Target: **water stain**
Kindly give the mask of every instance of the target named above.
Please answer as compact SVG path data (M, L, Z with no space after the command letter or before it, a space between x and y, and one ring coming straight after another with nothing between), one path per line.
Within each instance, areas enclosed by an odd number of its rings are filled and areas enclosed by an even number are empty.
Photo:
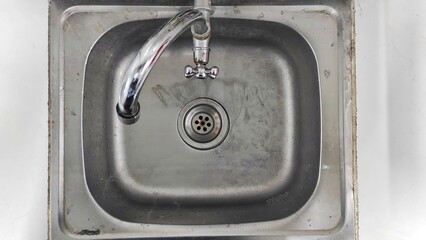
M245 111L243 120L246 124L247 123L250 121L250 115L248 109L249 108L245 108Z
M326 79L329 79L330 75L330 71L328 70L324 70L324 75Z
M237 6L235 6L233 10L234 14L241 14L241 11L239 10Z
M164 89L161 85L157 84L156 86L152 88L152 89L158 98L162 103L165 107L168 107L168 105L163 96L162 92L163 92L167 91L165 90Z

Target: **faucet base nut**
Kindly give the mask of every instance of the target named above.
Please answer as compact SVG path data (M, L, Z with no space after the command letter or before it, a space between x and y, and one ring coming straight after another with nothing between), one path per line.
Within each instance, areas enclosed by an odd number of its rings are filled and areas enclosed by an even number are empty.
M129 114L123 113L120 109L119 104L116 105L116 109L118 116L119 120L123 123L128 125L133 124L139 119L140 115L140 105L138 101L136 106L135 106L134 112Z

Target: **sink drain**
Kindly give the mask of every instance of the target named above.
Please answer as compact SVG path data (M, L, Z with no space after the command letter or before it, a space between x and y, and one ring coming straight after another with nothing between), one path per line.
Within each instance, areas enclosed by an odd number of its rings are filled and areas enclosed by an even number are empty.
M197 113L192 119L192 127L196 133L197 133L202 135L210 133L214 128L215 124L211 115L207 113Z
M224 108L214 100L206 98L199 98L187 103L180 112L178 118L178 131L180 136L185 143L194 148L202 150L205 150L213 148L219 145L226 138L229 128L229 118Z

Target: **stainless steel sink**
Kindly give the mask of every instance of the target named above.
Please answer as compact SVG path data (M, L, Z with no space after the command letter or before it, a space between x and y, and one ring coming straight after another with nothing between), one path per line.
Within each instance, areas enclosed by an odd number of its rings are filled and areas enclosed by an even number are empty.
M352 93L352 34L351 1L329 1L324 5L315 0L303 1L213 1L215 12L211 19L212 29L210 63L221 68L217 79L185 79L182 68L192 62L192 36L189 31L180 36L159 58L140 93L140 120L131 126L120 122L115 109L124 74L140 48L158 28L179 11L188 8L192 1L181 3L189 6L169 6L170 1L128 1L124 2L79 0L72 2L53 0L50 7L50 110L51 140L50 169L50 239L92 238L209 237L248 239L353 239L355 235L353 186ZM210 140L196 139L190 134L198 127L201 134L212 131ZM221 126L216 135L212 135L216 126Z

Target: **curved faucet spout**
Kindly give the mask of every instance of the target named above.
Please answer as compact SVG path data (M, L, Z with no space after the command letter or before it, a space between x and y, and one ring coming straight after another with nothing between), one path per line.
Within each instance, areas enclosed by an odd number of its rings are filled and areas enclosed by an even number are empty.
M116 108L119 117L122 122L128 124L133 124L138 120L140 108L138 101L139 94L153 66L164 51L173 41L194 23L200 20L207 22L208 15L200 9L191 9L180 13L174 17L152 36L140 50L125 74L124 81L120 93L118 102Z

